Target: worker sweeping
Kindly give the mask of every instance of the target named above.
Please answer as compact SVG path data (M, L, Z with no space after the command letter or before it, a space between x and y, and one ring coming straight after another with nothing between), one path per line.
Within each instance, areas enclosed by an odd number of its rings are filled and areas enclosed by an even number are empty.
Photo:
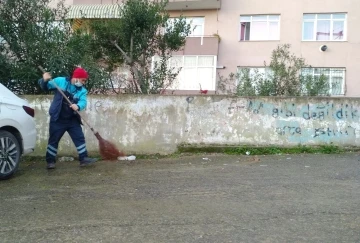
M39 84L44 91L55 91L54 97L49 110L50 117L49 132L49 137L46 155L47 169L55 169L56 158L58 150L58 143L66 131L67 131L76 147L79 156L80 166L84 166L89 165L97 161L97 159L88 157L88 153L86 147L85 137L81 127L82 123L78 112L84 110L87 104L87 91L84 86L88 78L88 73L83 68L76 68L71 78L59 77L52 79L51 74L47 72L43 73L43 78L39 80ZM65 98L56 87L61 89L71 103L71 106Z

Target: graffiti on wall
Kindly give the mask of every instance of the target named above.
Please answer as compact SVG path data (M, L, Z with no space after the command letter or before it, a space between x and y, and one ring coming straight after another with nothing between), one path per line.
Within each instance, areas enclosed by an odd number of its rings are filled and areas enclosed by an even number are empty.
M299 105L292 102L284 102L279 104L275 103L270 103L259 100L249 99L238 100L233 99L228 108L228 115L233 115L239 112L245 112L251 115L255 115L270 116L275 121L274 132L279 136L285 136L289 138L289 141L300 143L307 142L311 140L317 140L325 142L330 142L339 139L355 139L356 135L356 128L350 124L359 120L358 109L351 104L343 103L336 105L332 102L327 101L318 103L311 103Z
M331 119L340 120L351 120L358 119L358 109L348 104L341 104L339 108L332 103L328 102L316 104L307 104L299 107L294 103L284 102L284 104L280 107L276 105L259 101L249 100L247 106L247 111L257 114L270 115L275 118L286 118L297 117L302 118L306 120L327 120Z

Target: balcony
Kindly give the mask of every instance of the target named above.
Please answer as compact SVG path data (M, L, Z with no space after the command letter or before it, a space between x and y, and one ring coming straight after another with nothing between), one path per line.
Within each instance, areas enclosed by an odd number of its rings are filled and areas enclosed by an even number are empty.
M218 54L219 38L215 36L203 36L199 37L189 37L186 39L186 43L182 50L181 50L177 52L173 53L173 55L213 55L217 56Z
M169 2L166 8L166 10L172 11L177 10L213 10L220 9L221 5L221 0L169 0Z

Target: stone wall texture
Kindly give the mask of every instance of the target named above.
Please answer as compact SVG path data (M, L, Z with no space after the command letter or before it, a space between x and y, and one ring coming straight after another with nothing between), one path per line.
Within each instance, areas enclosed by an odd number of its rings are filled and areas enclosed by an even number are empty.
M169 154L175 152L179 144L214 145L285 146L332 144L339 146L360 146L360 133L359 116L360 98L308 98L304 97L294 98L277 98L271 97L253 98L213 95L215 96L196 96L122 95L120 96L88 96L87 110L82 112L82 116L107 140L114 142L119 148L127 153L146 154ZM35 109L37 128L37 147L34 155L45 155L48 136L49 108L52 96L24 96ZM84 130L89 152L98 152L98 141L85 123ZM75 148L70 138L66 133L60 144L60 154L75 153Z

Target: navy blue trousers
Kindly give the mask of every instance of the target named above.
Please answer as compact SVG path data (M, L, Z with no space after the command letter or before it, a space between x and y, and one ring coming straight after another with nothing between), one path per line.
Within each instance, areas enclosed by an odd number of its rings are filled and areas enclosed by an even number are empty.
M47 163L56 163L56 157L58 150L58 146L61 138L67 131L76 147L77 151L79 155L79 160L81 161L88 156L86 146L84 134L81 127L80 122L76 119L70 119L68 120L59 120L55 122L50 122L49 131L49 137L46 155L46 159Z

